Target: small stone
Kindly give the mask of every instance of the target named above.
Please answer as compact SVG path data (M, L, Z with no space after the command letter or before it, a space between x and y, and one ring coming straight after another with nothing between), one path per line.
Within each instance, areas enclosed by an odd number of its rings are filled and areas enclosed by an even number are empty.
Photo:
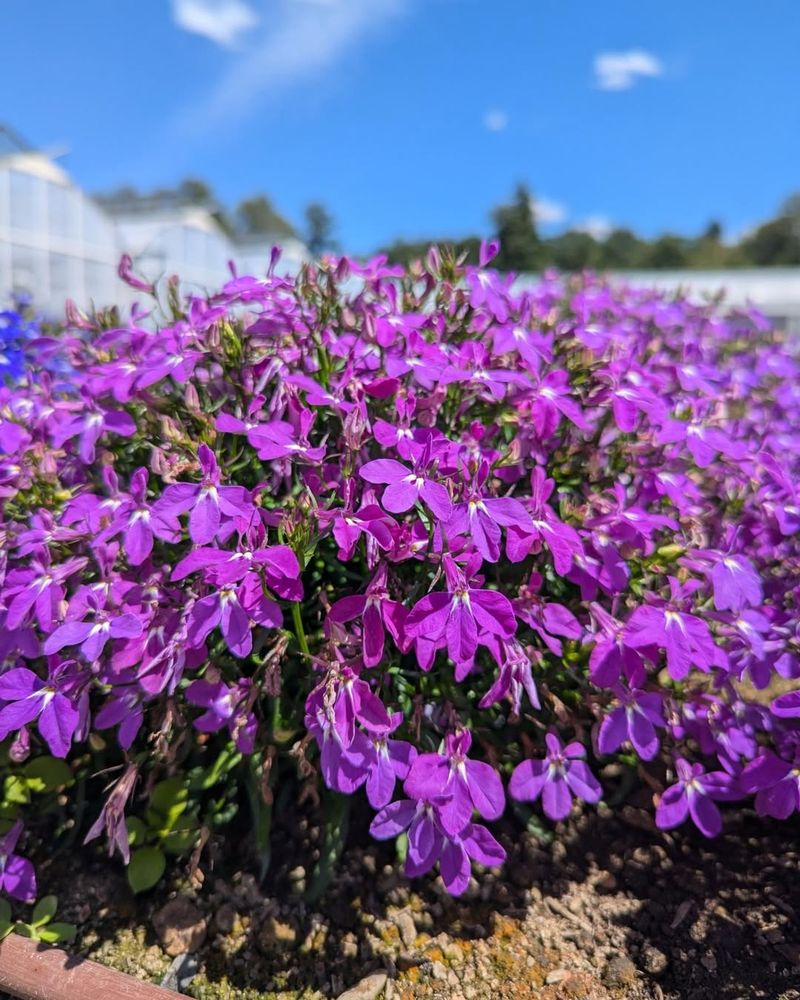
M565 969L556 969L547 974L545 981L545 985L551 985L559 983L568 978L570 975L569 971Z
M404 952L398 955L395 960L395 963L399 971L405 972L422 964L424 960L422 956L414 955Z
M183 896L177 896L153 915L153 924L166 954L172 957L196 951L205 943L207 932L207 922L199 910L190 900Z
M239 917L237 910L231 903L223 903L215 913L213 922L216 932L225 935L230 934L233 930Z
M644 969L648 974L656 976L661 975L668 968L668 959L664 952L652 945L647 945L642 949L641 956L642 965Z
M376 973L363 978L360 982L350 989L340 994L337 1000L376 1000L387 985L388 977L386 973Z
M294 947L297 940L297 931L292 925L273 916L269 916L265 921L258 937L258 941L264 951L271 952Z
M700 958L700 964L708 971L712 973L717 972L717 961L713 952L709 951Z
M289 871L288 876L293 892L300 894L306 893L306 872L305 867L298 866Z
M600 892L605 893L611 893L617 890L618 884L618 880L612 872L605 872L595 884L596 889Z
M406 949L410 950L414 948L417 937L417 929L412 915L409 910L403 910L394 915L394 922L399 931L402 942Z
M448 971L445 965L438 961L431 962L431 977L438 980L443 980L447 979Z
M603 981L606 985L614 988L618 988L630 985L636 981L636 969L633 963L627 957L621 956L616 956L608 961L603 970L602 977Z

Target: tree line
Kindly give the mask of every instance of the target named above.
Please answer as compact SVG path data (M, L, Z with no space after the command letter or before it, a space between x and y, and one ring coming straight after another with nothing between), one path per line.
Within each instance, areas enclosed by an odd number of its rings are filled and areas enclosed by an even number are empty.
M786 199L774 217L734 242L725 241L721 224L712 220L699 236L689 237L667 232L649 240L622 226L600 236L576 227L548 238L540 234L536 220L535 201L529 189L520 183L509 202L498 206L492 214L492 228L485 235L498 237L501 249L493 264L502 271L537 272L551 266L562 270L713 269L745 267L800 266L800 192ZM220 204L209 186L203 180L187 179L174 188L161 188L144 195L129 186L96 198L110 208L128 203L203 204L213 213L221 228L234 239L265 235L279 240L294 237L304 241L313 257L338 249L333 216L323 204L314 201L305 207L303 227L295 227L263 193L244 198L230 210ZM435 237L418 240L398 240L376 251L386 254L391 262L406 265L424 256L431 244L450 246L476 263L482 236L473 235L462 238Z
M510 203L499 206L492 214L492 235L499 239L501 248L493 263L500 271L535 272L551 266L562 270L709 269L800 265L800 192L784 201L777 215L733 243L725 242L721 225L713 220L699 236L691 237L665 233L649 241L627 228L615 228L601 238L581 229L571 229L552 237L543 237L537 228L534 198L526 186L519 184ZM398 240L381 249L393 263L407 264L423 256L431 244L448 245L476 262L481 238L477 235L459 239L436 238L413 241Z

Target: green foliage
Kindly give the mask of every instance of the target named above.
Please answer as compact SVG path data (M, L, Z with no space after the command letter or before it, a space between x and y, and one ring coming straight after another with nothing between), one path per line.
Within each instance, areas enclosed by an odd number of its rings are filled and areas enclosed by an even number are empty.
M63 922L52 922L57 910L58 902L56 895L48 895L39 899L35 905L29 922L12 920L10 904L4 899L0 899L0 940L12 932L24 937L47 944L67 943L73 941L76 935L75 925Z
M141 893L154 887L163 875L166 865L166 857L162 850L154 846L144 846L133 851L126 871L129 884L134 893Z
M495 232L500 242L500 251L494 263L498 269L506 271L524 272L537 271L544 263L541 241L536 230L532 196L526 187L520 183L517 188L512 203L497 208L494 213Z

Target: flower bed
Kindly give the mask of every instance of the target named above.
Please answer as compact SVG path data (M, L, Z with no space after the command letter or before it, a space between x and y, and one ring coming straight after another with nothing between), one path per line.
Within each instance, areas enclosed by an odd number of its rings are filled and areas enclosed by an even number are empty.
M235 817L251 826L255 861L267 869L272 816L320 794L327 826L309 896L322 893L341 849L353 797L371 806L373 836L398 839L409 878L437 867L450 893L464 892L473 864L502 866L505 852L487 825L511 807L522 825L566 819L576 802L619 804L637 780L652 787L658 826L669 829L690 819L709 837L722 829L721 802L754 800L758 813L783 819L799 806L800 547L800 367L761 316L584 279L551 276L525 290L487 268L493 247L484 247L479 269L435 252L408 275L382 261L328 260L296 277L234 277L217 295L181 302L173 283L148 313L83 315L71 307L64 330L21 342L12 377L0 392L0 626L0 736L4 741L2 888L21 901L36 897L34 860L51 840L107 838L138 892L155 885L171 856L199 859L205 843ZM605 784L596 775L610 758L619 764Z

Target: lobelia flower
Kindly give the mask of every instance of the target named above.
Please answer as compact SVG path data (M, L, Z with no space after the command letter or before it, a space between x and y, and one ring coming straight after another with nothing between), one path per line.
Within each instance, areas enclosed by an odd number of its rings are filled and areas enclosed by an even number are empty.
M519 801L535 801L541 796L544 812L553 822L565 819L571 811L573 797L592 803L598 802L602 796L601 787L585 762L585 750L581 743L573 742L564 747L556 734L551 730L546 736L547 755L541 760L527 759L517 765L512 774L509 785L509 793Z
M0 675L0 700L6 703L0 711L0 740L36 720L40 733L54 757L66 758L79 722L79 713L72 700L61 691L64 670L55 665L49 672L48 682L44 681L29 669L23 667L11 668Z
M485 709L507 697L511 703L514 714L520 716L523 690L527 695L530 703L538 711L541 707L532 670L532 659L516 638L509 641L499 639L486 643L501 668L496 679L479 703L479 708Z
M397 647L402 647L403 624L406 617L406 609L398 602L389 599L387 587L387 566L383 562L370 582L365 594L341 598L332 605L328 613L329 621L345 623L360 617L362 621L362 656L365 667L373 667L379 664L383 658L385 642L385 631L389 632Z
M86 557L75 557L55 566L51 565L49 550L45 549L31 559L30 568L14 569L7 575L2 595L9 602L6 623L8 628L15 629L24 624L32 610L41 629L46 632L51 631L59 614L60 606L64 598L64 583L70 577L81 571L89 563Z
M96 445L104 433L113 433L123 437L132 437L136 432L136 425L131 416L125 411L107 410L102 408L90 399L85 402L84 412L68 417L60 416L53 430L53 443L56 448L61 448L68 440L79 437L78 453L82 462L88 465L94 461Z
M684 597L697 588L697 581L682 586L675 577L669 577L671 596L670 602L660 601L640 606L633 613L627 624L625 632L625 642L634 649L653 645L665 650L669 675L676 680L684 680L693 667L707 673L718 661L717 649L707 625L699 618L682 610L681 604Z
M598 733L597 745L600 752L604 754L614 753L624 742L628 741L642 760L652 760L658 752L660 743L656 729L666 727L663 710L663 698L659 692L636 689L626 689L619 685L614 685L613 689L620 704L604 717Z
M391 718L391 725L387 732L370 732L366 734L374 749L374 758L370 762L365 786L368 800L371 806L377 810L381 809L392 800L397 779L402 780L407 778L412 764L417 756L417 750L409 742L389 738L389 734L395 731L404 721L403 712L397 712Z
M563 577L569 572L573 561L584 554L583 545L575 529L560 520L547 502L555 487L554 481L547 478L543 469L537 465L531 475L531 496L529 502L531 510L529 518L518 525L508 526L507 551L510 559L515 562L524 559L535 546L543 544L550 550L556 572Z
M445 525L445 531L450 541L460 536L469 536L477 550L488 562L496 562L500 559L501 527L513 528L520 534L534 534L534 524L527 510L520 501L509 497L496 498L484 496L479 492L489 473L488 463L483 463L472 489L468 493L467 501L453 505L453 513Z
M204 713L194 720L195 727L202 732L211 733L226 727L238 750L248 755L254 751L257 722L250 708L253 693L252 684L249 678L240 678L233 687L221 681L213 682L206 680L194 680L186 689L186 700L192 705L207 709Z
M627 641L627 634L625 625L609 614L598 604L593 602L590 606L592 616L600 627L600 631L594 634L595 641L589 659L589 669L592 682L601 687L613 686L623 675L631 686L638 687L644 683L646 672L643 656L639 648L633 648ZM642 649L649 658L654 659L657 654L657 646L649 649L645 645Z
M34 867L29 860L15 853L16 846L23 829L23 821L17 820L0 840L0 891L5 892L8 896L23 902L32 902L37 897L37 885Z
M220 530L223 516L230 518L240 517L249 519L253 507L249 491L240 486L220 485L220 474L215 455L207 445L203 444L197 449L202 475L202 482L198 484L180 482L168 486L153 508L160 515L171 517L190 511L189 532L192 541L199 545L206 544L214 539Z
M117 508L110 526L100 534L99 540L107 541L123 532L123 546L129 562L133 566L139 566L151 555L155 537L174 544L181 539L180 524L176 516L163 509L154 508L146 501L148 478L148 471L144 468L140 468L131 476L130 491L130 500L122 502Z
M359 469L359 476L371 484L388 484L383 493L381 501L383 508L392 513L401 513L409 510L420 500L439 521L447 522L452 515L453 510L449 495L445 486L423 475L418 465L413 471L405 465L393 459L378 459L367 463Z
M761 580L749 559L741 555L730 554L721 557L716 563L711 573L715 607L719 610L729 609L733 611L739 611L747 605L758 606L763 602L763 592Z
M97 819L84 838L84 845L97 837L105 830L108 839L109 857L117 849L126 865L130 862L130 838L125 819L125 807L133 791L138 775L138 767L134 764L128 764L123 774L113 787Z
M800 755L796 751L794 762L784 760L768 749L763 749L755 758L746 764L739 778L739 783L743 792L750 794L755 793L755 807L758 814L781 820L787 819L794 812L800 810Z
M219 626L229 651L239 658L247 657L252 650L251 621L272 628L280 628L284 619L279 606L264 595L260 580L256 574L248 573L239 585L226 584L212 594L196 601L189 612L187 623L187 640L191 646L200 646L215 628Z
M388 805L377 814L370 827L370 833L377 839L393 839L408 830L408 848L404 873L410 878L416 878L426 873L438 862L443 883L450 894L457 896L465 891L469 883L471 859L488 867L497 867L505 861L505 851L486 828L479 824L468 823L457 835L449 834L443 829L436 804L421 800L399 800Z
M505 798L501 781L496 771L487 763L470 759L467 755L471 747L472 737L468 729L446 735L443 754L429 753L417 756L404 783L404 792L412 799L437 801L439 818L444 832L456 836L469 822L475 809L486 820L498 819L505 807Z
M139 637L144 630L143 621L137 615L126 613L115 615L105 610L105 595L100 597L90 592L86 597L87 612L92 616L91 620L85 621L74 619L66 621L57 627L44 642L43 652L48 655L55 653L68 646L79 645L83 655L91 664L99 659L109 639L129 639Z
M451 658L458 664L465 664L472 660L479 643L486 644L486 635L509 639L515 634L516 624L513 606L507 597L495 591L471 587L468 581L476 568L474 559L463 572L449 555L445 555L442 561L449 590L442 592L432 592L421 599L409 613L404 626L406 639L417 639L417 655L422 669L429 669L436 649L446 647ZM427 644L421 648L420 641Z
M675 762L678 781L663 792L656 809L656 825L662 829L671 829L680 825L689 817L706 837L714 837L722 831L722 817L715 802L736 800L741 797L736 781L730 774L722 771L706 772L700 763L691 764L679 757Z

